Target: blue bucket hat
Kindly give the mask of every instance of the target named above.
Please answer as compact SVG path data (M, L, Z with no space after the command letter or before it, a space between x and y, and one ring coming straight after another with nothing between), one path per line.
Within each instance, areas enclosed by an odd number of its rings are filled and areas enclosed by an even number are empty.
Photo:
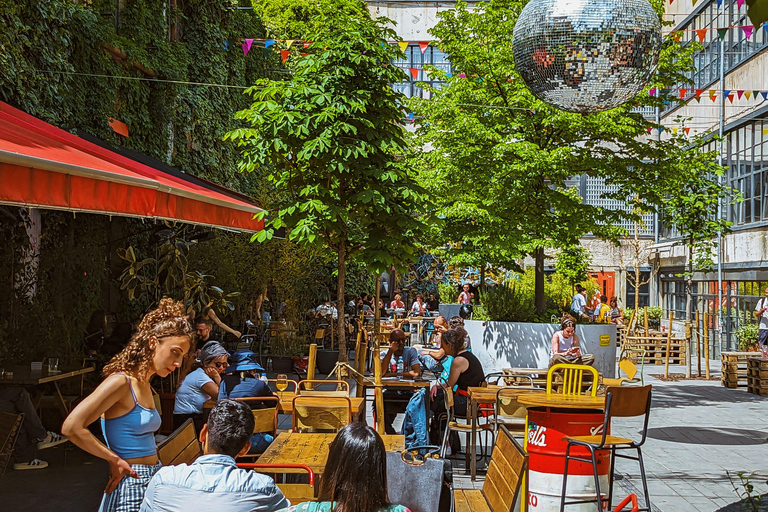
M230 356L230 366L227 367L224 373L228 374L241 371L255 370L264 371L264 368L258 364L255 353L249 350L236 351L236 352Z

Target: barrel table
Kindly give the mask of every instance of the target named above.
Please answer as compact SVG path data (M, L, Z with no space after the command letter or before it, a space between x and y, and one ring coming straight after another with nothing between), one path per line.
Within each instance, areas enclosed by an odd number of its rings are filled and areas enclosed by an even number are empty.
M579 395L574 396L542 393L522 394L517 398L518 402L528 407L526 446L529 456L528 508L533 512L558 512L560 507L567 442L563 438L567 436L584 435L596 435L602 433L604 416L605 398ZM567 499L589 499L595 497L593 470L591 464L571 460L569 464ZM608 489L610 464L610 451L598 452L598 475L603 489ZM594 511L594 502L567 506L568 512ZM589 458L588 449L573 446L570 455Z

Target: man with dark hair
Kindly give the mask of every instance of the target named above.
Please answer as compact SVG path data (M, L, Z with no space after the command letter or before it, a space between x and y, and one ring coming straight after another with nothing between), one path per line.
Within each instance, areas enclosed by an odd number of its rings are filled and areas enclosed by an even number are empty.
M386 377L398 377L409 380L418 379L421 375L421 368L417 350L412 347L405 345L406 333L400 329L395 329L389 333L390 347L384 354L381 361L382 375ZM413 394L413 390L395 389L385 389L383 393L384 405L384 416L385 432L390 435L396 434L393 423L398 413L405 412L408 401Z
M211 320L208 316L204 316L201 314L196 317L195 321L197 334L198 334L198 341L197 343L199 347L203 345L209 341L216 341L212 335L213 320Z
M247 453L250 447L249 441L254 429L254 419L250 408L243 403L228 399L218 400L211 411L207 423L200 432L200 441L203 447L203 455L190 465L185 464L160 468L150 482L139 512L185 512L189 510L214 510L218 512L268 512L291 506L272 479L262 474L236 467L235 458Z

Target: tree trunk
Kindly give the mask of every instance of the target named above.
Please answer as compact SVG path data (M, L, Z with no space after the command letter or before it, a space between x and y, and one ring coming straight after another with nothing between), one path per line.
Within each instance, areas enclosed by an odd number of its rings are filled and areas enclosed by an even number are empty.
M544 267L544 248L540 248L535 251L535 305L537 313L543 313L545 309Z
M479 291L480 295L484 294L485 292L485 265L482 265L480 269L480 278Z
M640 251L638 228L638 222L633 222L634 230L634 273L635 277L634 284L634 310L637 312L639 308L639 297L640 275ZM671 324L670 329L671 331Z
M345 276L346 254L346 240L342 239L339 244L338 265L337 307L338 313L338 337L339 357L338 361L344 363L348 362L345 334L344 316L343 312L346 306L345 299Z
M691 316L692 294L693 253L693 241L689 239L687 258L688 256L688 269L686 277L686 296L685 317L686 371L686 377L691 378Z

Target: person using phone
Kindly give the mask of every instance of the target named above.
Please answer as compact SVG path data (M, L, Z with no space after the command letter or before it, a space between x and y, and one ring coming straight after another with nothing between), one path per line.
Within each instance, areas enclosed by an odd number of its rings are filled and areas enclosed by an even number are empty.
M553 334L551 351L552 355L549 364L550 367L556 364L566 363L575 364L593 365L595 360L594 355L582 353L579 338L575 331L575 323L572 319L568 318L561 323L561 329L557 331Z

